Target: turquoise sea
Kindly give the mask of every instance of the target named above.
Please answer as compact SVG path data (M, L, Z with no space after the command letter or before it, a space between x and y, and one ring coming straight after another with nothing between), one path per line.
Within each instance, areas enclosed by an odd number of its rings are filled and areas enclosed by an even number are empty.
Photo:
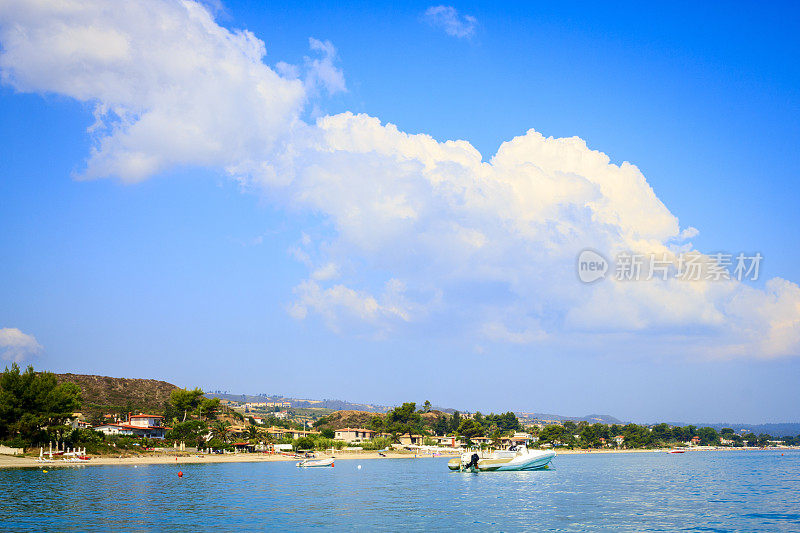
M447 470L445 459L338 460L334 468L297 469L292 462L129 467L121 466L36 469L0 470L0 531L107 531L111 530L212 531L274 530L395 531L463 530L496 531L800 531L800 451L739 451L715 452L561 455L554 460L552 470L534 472L454 473Z

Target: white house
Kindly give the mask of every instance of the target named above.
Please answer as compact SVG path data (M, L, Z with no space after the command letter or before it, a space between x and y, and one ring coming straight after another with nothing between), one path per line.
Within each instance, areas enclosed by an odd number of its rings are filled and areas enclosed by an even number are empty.
M134 436L161 439L165 437L166 430L171 429L163 425L163 417L158 415L138 414L140 415L129 415L128 421L123 423L106 424L92 428L107 435L119 435Z
M103 425L94 427L93 430L112 436L121 435L127 436L131 436L134 434L132 429L128 427L121 424L105 424Z

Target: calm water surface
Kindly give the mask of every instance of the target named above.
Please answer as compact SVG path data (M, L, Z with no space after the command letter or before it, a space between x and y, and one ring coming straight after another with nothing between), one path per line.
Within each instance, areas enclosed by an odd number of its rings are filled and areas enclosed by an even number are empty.
M297 469L293 463L222 464L166 466L50 468L46 474L39 469L0 470L0 530L64 531L151 530L182 531L300 530L317 529L372 531L473 530L508 531L531 530L568 531L800 531L800 452L749 451L745 452L692 452L675 456L666 453L562 455L555 458L552 470L536 472L452 473L446 467L447 459L339 460L333 469ZM177 477L178 468L184 472L183 479Z

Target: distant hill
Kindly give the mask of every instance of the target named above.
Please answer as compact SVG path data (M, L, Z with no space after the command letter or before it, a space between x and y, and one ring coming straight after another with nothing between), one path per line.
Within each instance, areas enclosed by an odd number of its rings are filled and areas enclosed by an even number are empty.
M742 431L751 432L757 435L764 433L777 437L792 436L800 435L800 423L778 423L756 424L728 423L713 423L709 424L693 424L697 427L711 427L719 431L722 428L731 428L737 433L741 433ZM685 426L686 424L679 424Z
M359 428L368 427L371 420L377 413L363 411L343 410L334 412L325 417L326 423L319 425L319 428L328 428L336 430L348 427L353 428Z
M232 394L228 392L211 391L206 393L206 397L217 397L221 399L245 403L276 402L288 402L291 408L324 408L336 411L355 411L375 413L387 413L393 407L379 404L364 404L335 399L327 399L321 400L290 398L279 395L273 395L261 394L257 395L237 394ZM617 424L624 423L611 415L591 414L581 417L572 417L553 414L529 412L517 412L516 415L525 423L532 423L536 421L553 420L562 421L571 420L576 422L581 421L586 421L590 423ZM452 414L458 409L446 407L435 406L434 409L443 413ZM422 403L418 402L416 407L421 407ZM460 410L461 414L468 411Z
M122 412L127 411L155 411L160 414L163 410L164 405L169 399L171 391L179 387L168 382L150 379L141 379L119 378L105 376L74 374L55 374L59 382L73 382L79 385L82 391L83 404L82 411L86 414L100 413L106 411Z
M576 422L585 421L589 423L616 424L625 424L622 421L610 415L596 414L591 414L580 417L572 417L554 414L540 413L529 413L517 412L516 414L520 419L530 423L536 421L572 421Z
M278 395L267 395L265 394L257 395L233 394L211 391L213 392L206 392L206 397L217 397L221 399L245 403L276 402L286 402L290 403L291 408L320 408L331 409L337 411L343 410L360 411L365 411L373 413L384 413L389 411L392 407L379 405L354 403L342 400L333 399L315 400L306 399L288 398Z

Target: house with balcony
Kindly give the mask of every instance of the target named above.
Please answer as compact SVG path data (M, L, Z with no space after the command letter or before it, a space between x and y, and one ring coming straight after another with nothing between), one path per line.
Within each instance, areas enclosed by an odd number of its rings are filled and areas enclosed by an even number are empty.
M375 435L375 431L363 428L342 428L335 431L335 440L340 440L347 443L360 442L373 439Z
M406 446L414 445L419 446L423 444L424 435L415 434L411 435L407 433L399 436L399 441L401 445Z
M448 436L435 436L431 438L436 442L438 446L443 447L450 447L454 448L458 447L462 447L464 443L458 436L454 435Z
M501 442L502 446L506 447L517 446L529 446L532 441L532 437L530 434L522 432L515 432L513 436L505 437L501 438Z
M286 428L280 427L272 426L268 428L267 427L266 431L269 436L276 440L282 440L286 435L291 436L291 430Z
M133 415L129 414L126 422L109 423L92 428L107 435L117 435L141 437L157 439L163 439L167 430L172 429L163 425L163 416L145 414Z

